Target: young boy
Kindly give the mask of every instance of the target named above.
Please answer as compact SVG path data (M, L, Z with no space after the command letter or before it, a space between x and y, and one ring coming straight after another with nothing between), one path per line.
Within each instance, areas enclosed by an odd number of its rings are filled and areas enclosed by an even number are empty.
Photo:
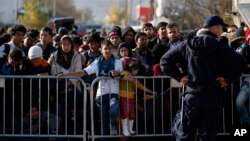
M23 59L22 55L22 51L20 49L16 48L12 50L11 50L9 54L5 57L4 58L0 58L0 75L15 75L16 73L16 67L21 64Z
M26 134L54 134L58 131L61 124L61 118L56 116L57 115L46 112L41 112L39 115L39 106L35 103L36 104L32 104L32 105L28 111L27 111L25 116L23 120L23 126L25 135ZM32 141L39 141L41 140L40 137L35 137L33 138L27 138L27 140ZM53 141L55 140L55 138L51 138L48 140ZM49 125L49 129L48 131L48 127ZM48 117L49 114L49 119Z
M101 120L102 128L101 130L103 135L107 135L110 133L110 134L114 135L117 134L116 126L117 124L117 120L119 108L119 94L118 96L119 90L119 80L117 79L103 79L99 81L97 91L96 99L97 105L99 109ZM60 74L60 76L77 76L82 77L85 75L89 75L95 73L97 74L97 77L108 76L110 76L115 77L120 75L120 74L123 70L122 62L118 59L115 58L113 54L113 47L110 41L106 40L101 43L101 49L102 55L91 64L82 71L69 73ZM109 132L109 126L111 123L111 133Z

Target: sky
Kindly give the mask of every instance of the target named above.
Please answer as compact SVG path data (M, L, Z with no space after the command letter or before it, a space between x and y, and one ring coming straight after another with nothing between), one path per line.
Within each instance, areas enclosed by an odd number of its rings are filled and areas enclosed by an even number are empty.
M106 16L108 12L108 8L111 4L112 6L112 2L124 2L124 0L74 0L76 8L79 9L81 9L83 7L88 7L92 9L93 13L94 17L95 15L95 20L102 21L103 21ZM135 10L137 5L141 2L142 5L147 5L149 0L128 0L129 5L131 5L131 1L134 10L132 18L133 17L135 17L136 12Z

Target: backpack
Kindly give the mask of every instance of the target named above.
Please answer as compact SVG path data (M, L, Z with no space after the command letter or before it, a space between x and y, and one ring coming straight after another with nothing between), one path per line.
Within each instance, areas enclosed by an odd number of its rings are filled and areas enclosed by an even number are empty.
M10 45L8 44L4 44L5 49L2 51L6 54L2 57L5 58L6 58L10 51Z
M245 44L243 44L239 47L236 49L236 52L240 53L245 59L247 62L247 64L250 64L250 46L244 43Z

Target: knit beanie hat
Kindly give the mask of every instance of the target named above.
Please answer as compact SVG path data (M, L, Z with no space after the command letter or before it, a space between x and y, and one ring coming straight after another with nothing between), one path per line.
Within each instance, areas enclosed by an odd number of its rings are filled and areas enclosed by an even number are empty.
M120 37L122 40L122 35L121 28L118 26L114 26L110 32L108 34L108 38L109 38L114 35L116 35Z
M43 51L41 47L36 45L34 46L33 46L29 49L28 54L28 58L30 59L34 59L39 58L43 56Z

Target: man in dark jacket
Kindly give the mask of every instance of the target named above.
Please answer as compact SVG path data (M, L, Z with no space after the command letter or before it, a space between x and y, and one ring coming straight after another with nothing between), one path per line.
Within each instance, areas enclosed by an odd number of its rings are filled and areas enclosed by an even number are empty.
M167 45L169 40L168 38L167 27L168 23L164 22L161 22L157 24L157 28L156 26L158 36L157 36L149 41L148 45L149 49L152 49L155 45L160 43L161 44L162 44L166 46L166 50L168 50Z
M36 45L40 46L43 50L43 59L48 60L52 53L58 49L56 48L52 45L52 34L53 34L51 29L48 27L43 27L40 31L40 42L36 44Z
M204 26L208 30L201 33L200 35L184 41L174 48L170 50L161 58L160 65L164 74L168 75L186 85L186 90L183 97L182 120L177 129L178 129L175 135L177 141L189 141L194 139L198 127L200 141L215 141L217 131L219 112L223 90L229 83L240 77L245 66L245 61L239 54L235 52L225 44L219 42L217 38L219 38L223 31L223 29L226 25L222 19L218 16L210 16L205 19Z

